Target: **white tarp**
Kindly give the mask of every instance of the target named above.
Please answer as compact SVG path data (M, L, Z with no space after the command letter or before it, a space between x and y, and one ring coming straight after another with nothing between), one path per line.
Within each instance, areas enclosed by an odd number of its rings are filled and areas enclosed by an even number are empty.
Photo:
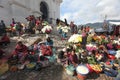
M109 22L109 24L116 25L120 25L120 22Z
M104 28L98 28L94 30L96 31L94 32L106 32L107 30L102 29Z

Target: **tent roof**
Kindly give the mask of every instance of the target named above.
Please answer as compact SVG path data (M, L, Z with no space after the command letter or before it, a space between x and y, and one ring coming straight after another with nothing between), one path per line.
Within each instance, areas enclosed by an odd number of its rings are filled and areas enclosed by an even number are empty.
M120 22L109 22L110 24L115 25L120 25Z
M107 30L102 29L104 28L98 28L94 30L96 31L94 32L106 32Z

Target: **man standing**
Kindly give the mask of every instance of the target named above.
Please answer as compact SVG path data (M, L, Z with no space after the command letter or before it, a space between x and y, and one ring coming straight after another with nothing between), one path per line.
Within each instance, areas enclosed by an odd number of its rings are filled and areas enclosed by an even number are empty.
M71 34L75 34L74 33L75 29L74 31L75 27L74 22L71 21L70 24Z
M29 33L34 34L35 32L34 33L35 29L34 31L35 25L35 18L32 16L31 16L28 27L29 31Z
M0 35L3 35L1 34L6 33L6 26L3 20L1 20L0 27Z

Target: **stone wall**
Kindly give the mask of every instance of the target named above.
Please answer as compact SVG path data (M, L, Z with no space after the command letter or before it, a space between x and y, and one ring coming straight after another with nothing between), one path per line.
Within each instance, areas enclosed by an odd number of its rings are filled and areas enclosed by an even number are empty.
M48 6L49 18L52 18L53 21L51 22L55 23L55 19L60 18L60 6L61 0L36 0L38 1L32 0L0 0L0 20L4 19L3 20L5 21L6 25L9 25L11 23L11 19L14 18L15 18L16 21L25 22L27 21L24 19L24 18L31 14L36 15L34 16L38 16L41 15L40 8L40 4L42 1L46 2Z

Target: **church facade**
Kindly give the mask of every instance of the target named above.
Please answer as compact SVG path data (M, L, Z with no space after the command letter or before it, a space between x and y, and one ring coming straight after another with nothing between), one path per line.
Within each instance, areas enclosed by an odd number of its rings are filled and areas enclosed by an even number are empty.
M27 21L24 19L30 15L33 15L37 17L41 16L43 19L47 20L51 20L53 24L54 22L55 24L55 20L58 18L60 18L60 5L62 2L62 0L0 0L0 20L4 20L7 25L8 25L12 22L11 21L13 17L16 21L24 22L23 23Z

